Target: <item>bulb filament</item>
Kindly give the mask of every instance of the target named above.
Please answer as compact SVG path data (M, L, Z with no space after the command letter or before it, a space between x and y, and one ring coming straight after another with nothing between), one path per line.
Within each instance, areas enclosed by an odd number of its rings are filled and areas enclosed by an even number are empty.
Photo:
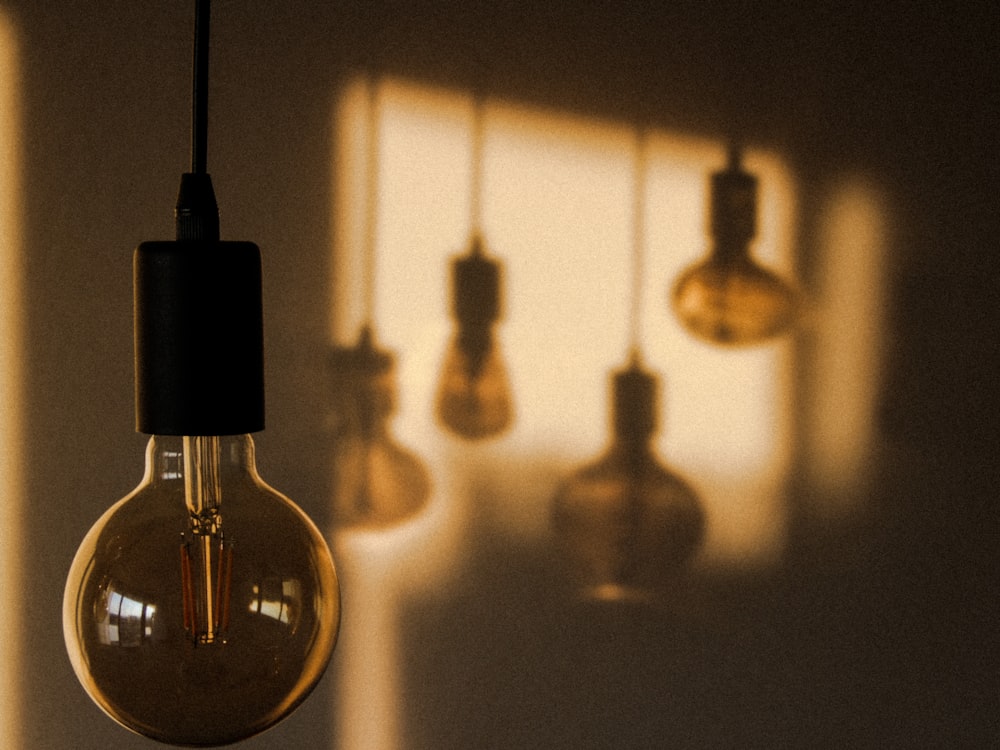
M186 541L181 547L181 567L184 628L196 643L214 643L224 636L229 624L233 560L233 549L223 538L196 534L191 541Z
M184 436L184 451L185 500L190 514L190 530L181 547L181 574L183 605L183 622L185 630L196 643L208 644L222 641L229 622L233 560L233 546L224 536L222 529L222 517L219 509L221 502L221 485L219 473L219 438L214 436Z

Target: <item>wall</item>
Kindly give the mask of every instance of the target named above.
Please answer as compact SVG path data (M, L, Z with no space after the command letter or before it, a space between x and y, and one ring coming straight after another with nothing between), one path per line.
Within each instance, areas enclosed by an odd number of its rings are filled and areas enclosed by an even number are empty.
M484 530L454 587L411 599L403 608L401 734L410 748L508 747L983 746L995 742L997 573L993 471L996 347L996 86L993 18L987 12L915 11L911 6L816 3L794 10L685 2L657 9L615 3L495 5L486 3L218 3L215 12L210 163L220 203L224 238L254 240L264 249L269 429L258 439L261 472L323 523L329 475L322 409L329 310L331 116L339 84L374 58L385 71L432 83L465 87L482 81L496 95L584 114L650 121L722 137L733 123L757 142L789 155L804 180L802 235L820 232L823 177L836 169L876 173L889 189L894 229L888 375L881 405L881 448L866 513L835 529L799 513L786 565L765 577L728 575L689 581L675 610L626 616L562 609L549 595L547 549L524 547ZM191 9L180 3L5 2L19 37L23 189L24 493L21 594L7 609L20 622L20 747L33 748L150 747L104 718L79 689L63 652L59 613L63 579L76 545L90 523L139 479L144 439L133 432L130 251L141 240L169 238L178 175L186 166ZM317 693L291 720L246 747L332 747L337 727L338 658ZM794 488L806 507L811 487L803 481ZM805 257L805 279L817 272Z

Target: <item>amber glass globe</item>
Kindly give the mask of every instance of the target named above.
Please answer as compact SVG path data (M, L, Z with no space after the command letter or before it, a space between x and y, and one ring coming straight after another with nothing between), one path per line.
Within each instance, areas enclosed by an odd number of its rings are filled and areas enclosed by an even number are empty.
M74 559L65 589L63 613L65 643L76 675L90 696L107 714L127 728L161 742L185 746L226 745L262 732L286 716L305 699L323 674L337 639L340 609L338 581L326 542L300 508L264 483L256 473L252 438L243 435L228 437L151 437L148 447L145 479L132 493L109 509L87 534Z
M655 429L655 378L634 364L614 376L613 436L612 444L602 456L578 470L559 485L552 504L553 529L570 571L585 597L603 600L643 600L655 597L667 581L689 561L700 546L704 532L704 516L699 498L688 482L658 460L649 444Z

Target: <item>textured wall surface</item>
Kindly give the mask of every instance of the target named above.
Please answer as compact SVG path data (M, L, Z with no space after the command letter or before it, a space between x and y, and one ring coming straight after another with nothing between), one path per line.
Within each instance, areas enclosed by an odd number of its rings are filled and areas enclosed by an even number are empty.
M256 241L264 251L268 429L258 440L261 473L325 523L329 448L323 426L324 359L329 333L331 113L342 81L368 65L428 84L464 87L480 84L498 96L586 115L650 122L721 137L737 126L751 140L784 153L806 180L802 233L819 225L807 180L846 166L881 176L889 196L892 222L888 370L879 413L880 457L865 514L847 528L823 529L801 518L783 566L758 577L737 571L685 582L669 611L612 613L566 608L556 597L546 550L495 532L488 517L474 517L476 543L448 588L403 599L399 748L984 747L998 743L996 437L998 171L996 14L857 2L804 4L547 2L221 2L214 8L210 166L222 209L222 238ZM60 614L63 581L77 543L95 518L140 478L144 439L134 433L132 391L131 251L141 240L170 239L178 178L187 165L191 3L6 0L20 43L23 174L25 492L22 589L3 616L21 618L21 748L150 748L105 718L78 687L63 649ZM337 747L337 681L348 679L336 661L315 696L290 720L245 747Z

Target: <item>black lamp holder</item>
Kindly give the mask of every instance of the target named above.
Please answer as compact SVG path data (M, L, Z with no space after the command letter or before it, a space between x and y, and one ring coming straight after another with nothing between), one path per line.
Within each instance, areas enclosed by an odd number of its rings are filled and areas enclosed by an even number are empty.
M194 43L191 172L183 174L175 213L176 240L141 242L134 254L134 282L136 409L137 429L142 433L168 435L225 435L255 432L264 429L263 328L260 250L253 242L220 241L218 210L210 177L206 169L208 68L210 0L197 0Z

